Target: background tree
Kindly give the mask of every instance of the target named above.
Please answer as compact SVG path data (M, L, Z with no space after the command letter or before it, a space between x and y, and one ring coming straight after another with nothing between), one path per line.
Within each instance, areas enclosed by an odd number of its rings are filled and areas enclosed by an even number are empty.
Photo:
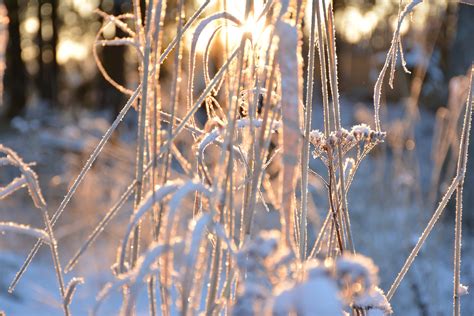
M39 52L37 59L38 59L38 72L36 77L37 81L36 83L40 98L44 101L51 105L57 105L56 96L57 96L58 88L57 81L59 70L56 51L58 40L59 19L57 13L57 1L53 0L39 0L37 10L39 25L39 29L37 35L37 41Z
M105 68L113 79L121 84L125 84L125 58L126 46L106 46L102 48L101 55L101 59ZM124 102L125 98L123 94L114 88L100 75L98 79L99 81L100 108L112 108L114 113L113 118L119 112ZM113 0L113 3L111 12L107 12L116 16L124 13L128 9L126 1L120 0ZM114 36L119 37L123 37L123 32L116 27ZM102 7L103 10L107 10L107 8Z
M24 62L21 55L22 51L21 46L19 5L17 0L6 0L5 3L8 12L9 24L8 28L9 34L6 57L5 86L5 103L6 108L4 113L6 118L9 119L21 114L25 110L28 90L27 85L28 83L26 69Z

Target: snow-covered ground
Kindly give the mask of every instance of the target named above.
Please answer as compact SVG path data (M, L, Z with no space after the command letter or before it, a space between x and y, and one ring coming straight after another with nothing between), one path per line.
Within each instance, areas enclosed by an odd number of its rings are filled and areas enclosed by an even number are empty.
M430 153L434 114L422 111L420 121L416 129L416 162L421 175L395 173L393 156L389 147L377 152L362 163L350 192L349 201L353 233L357 250L363 254L372 258L379 267L382 290L387 291L434 210L428 208L424 202L410 194L419 182L422 188L421 195L426 196L431 171ZM69 123L53 127L45 123L32 124L28 121L26 127L34 129L22 134L17 130L4 131L0 135L0 142L10 146L24 156L25 162L38 161L36 167L47 199L54 210L64 193L68 183L77 173L90 151L87 142L96 143L107 124L103 121L82 121L78 128ZM452 307L452 285L454 224L451 215L442 217L391 302L396 315L450 315ZM133 176L133 169L126 166L133 164L133 146L131 132L124 132L124 140L118 141L120 150L107 150L67 210L58 227L58 234L63 236L60 249L63 266ZM7 294L8 285L34 241L6 234L0 236L0 310L9 315L61 315L57 285L49 254L45 248L35 260L13 294ZM104 284L113 278L110 266L123 229L120 225L109 225L112 227L82 259L78 268L66 276L66 281L75 276L86 277L86 283L78 287L71 309L75 315L84 315L93 307L96 296ZM21 193L0 203L0 221L12 220L41 227L41 218L29 204L26 195ZM474 233L465 229L464 234L461 282L466 285L474 285ZM118 292L108 300L101 310L102 315L114 315L121 304ZM344 127L349 127L356 122L353 115L355 106L347 100L342 108ZM462 298L462 315L474 315L474 300L469 295ZM400 107L391 106L387 115L389 121L402 115ZM313 127L320 127L320 108L315 108ZM322 214L325 205L317 199L325 195L315 193L316 205ZM139 299L138 314L147 314L147 305ZM113 224L123 223L128 214L120 214ZM65 142L57 142L58 137L48 138L48 134L64 136ZM445 214L452 212L452 208L447 207ZM9 175L7 170L0 175Z

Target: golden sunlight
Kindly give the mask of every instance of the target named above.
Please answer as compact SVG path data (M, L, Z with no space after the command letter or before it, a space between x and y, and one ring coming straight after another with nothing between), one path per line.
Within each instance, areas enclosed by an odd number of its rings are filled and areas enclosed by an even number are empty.
M57 50L57 60L59 64L64 64L70 60L84 60L88 53L88 47L82 43L66 39L60 41Z
M254 12L250 13L247 19L245 19L245 1L227 1L224 5L223 3L217 4L211 9L214 11L221 11L225 10L229 12L241 21L243 21L243 25L240 27L236 27L230 23L226 26L224 23L223 27L216 36L222 44L227 42L231 47L239 44L241 39L244 34L251 34L251 37L254 42L261 40L263 34L265 30L265 19L257 19L264 7L264 0L256 0L254 3ZM204 52L209 41L210 40L219 24L217 23L212 23L202 31L196 48L199 53L203 53ZM192 39L188 36L187 40L191 42Z

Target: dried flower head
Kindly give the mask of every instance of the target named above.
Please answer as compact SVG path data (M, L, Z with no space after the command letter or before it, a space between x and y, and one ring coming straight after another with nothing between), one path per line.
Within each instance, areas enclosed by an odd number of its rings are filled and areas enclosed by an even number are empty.
M341 148L343 155L347 154L352 149L358 145L361 145L361 151L357 153L361 158L373 148L377 144L384 141L387 133L373 130L367 124L360 124L352 127L350 131L343 128L332 132L326 137L320 130L314 130L310 132L309 139L310 143L314 146L313 157L316 158L321 158L326 165L329 157L334 154L337 146Z

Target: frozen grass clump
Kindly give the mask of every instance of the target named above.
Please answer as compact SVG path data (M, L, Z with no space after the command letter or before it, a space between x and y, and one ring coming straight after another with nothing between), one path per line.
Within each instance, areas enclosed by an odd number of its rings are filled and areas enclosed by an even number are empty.
M330 258L324 259L309 259L303 265L283 246L279 245L280 233L276 231L263 231L244 247L237 257L240 270L236 302L233 308L234 315L288 315L294 313L301 315L341 315L352 311L364 315L388 315L392 313L391 307L382 290L378 289L378 269L374 264L371 259L361 255L345 254L334 260Z

